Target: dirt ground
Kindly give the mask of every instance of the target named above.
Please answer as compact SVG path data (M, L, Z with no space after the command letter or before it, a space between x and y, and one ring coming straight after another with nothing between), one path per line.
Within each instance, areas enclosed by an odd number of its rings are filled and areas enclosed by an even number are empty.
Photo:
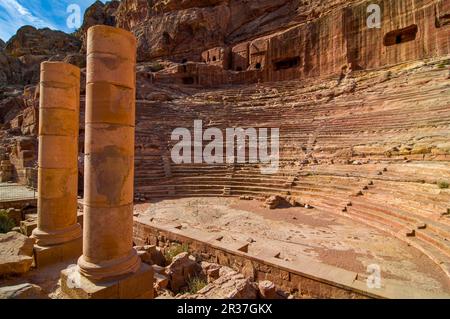
M142 216L152 217L157 223L176 222L187 228L194 228L211 233L219 233L223 238L220 242L250 242L249 251L255 253L267 248L281 252L280 258L293 262L301 258L307 258L366 275L368 266L373 264L380 265L382 285L397 285L439 293L450 293L450 284L448 279L439 267L421 252L405 243L385 233L344 217L314 209L307 209L299 207L293 207L270 210L264 207L261 201L245 201L234 198L183 198L181 199L168 199L135 205L135 212ZM71 264L76 264L76 259L39 270L34 269L22 276L3 279L0 283L0 287L29 282L39 285L53 298L62 298L59 288L60 271Z
M300 258L312 258L313 260L367 275L367 267L373 264L380 265L382 285L392 284L436 292L450 292L450 284L448 278L437 265L421 252L402 241L378 230L344 217L314 209L307 209L299 207L293 207L270 210L264 207L261 201L245 201L234 198L183 198L162 200L135 206L135 211L141 215L152 217L158 222L176 222L186 227L190 227L213 233L219 233L224 236L221 242L246 241L251 242L249 251L257 252L268 247L281 252L280 257L288 261L294 261Z

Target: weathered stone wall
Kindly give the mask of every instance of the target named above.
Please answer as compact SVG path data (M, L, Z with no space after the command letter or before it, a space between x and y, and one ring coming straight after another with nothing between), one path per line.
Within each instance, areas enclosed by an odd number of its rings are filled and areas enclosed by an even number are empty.
M345 21L346 27L345 32L348 56L349 62L363 69L375 68L412 60L423 59L450 53L450 29L444 26L440 27L435 23L439 19L438 11L449 11L449 2L442 0L438 1L434 0L394 1L383 0L374 2L379 4L382 10L382 21L381 29L367 29L365 14L368 2L352 7L351 12L345 11ZM415 40L408 42L386 46L384 41L386 34L415 25L418 29Z
M294 27L286 31L250 42L250 69L262 68L265 81L277 81L316 76L337 75L345 68L350 68L354 70L364 70L378 68L399 63L445 55L450 53L450 29L445 23L445 17L449 10L448 2L431 0L416 0L412 1L400 0L394 2L385 0L377 2L368 1L355 5L337 9L309 23ZM368 5L376 2L381 7L381 28L368 28L367 19L370 15L367 11ZM244 43L234 47L233 51L242 52L241 47L248 44ZM235 71L238 64L233 59L233 67Z
M191 84L209 86L224 84L240 84L272 81L272 82L314 77L339 76L352 71L376 69L412 61L442 56L450 53L450 29L448 21L448 5L445 1L429 0L416 0L412 1L402 0L394 2L385 0L376 2L381 11L379 27L369 27L368 20L373 12L369 10L374 1L367 1L343 7L339 6L323 13L317 18L285 28L273 30L269 35L238 43L211 48L199 54L195 49L190 50L189 60L206 62L207 68L202 63L189 66L189 73L182 67L176 72L164 71L160 78L171 79L166 73L172 73L172 78L195 77L194 81L181 82L181 84ZM180 59L174 61L183 62L188 58Z

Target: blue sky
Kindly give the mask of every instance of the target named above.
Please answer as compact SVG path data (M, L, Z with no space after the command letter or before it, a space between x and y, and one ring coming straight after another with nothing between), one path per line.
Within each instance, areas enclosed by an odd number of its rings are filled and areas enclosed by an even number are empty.
M81 9L81 18L86 8L96 1L94 0L0 0L0 38L5 42L11 38L22 25L31 25L40 28L48 27L55 30L61 30L70 33L76 29L69 29L66 22L70 14L67 11L68 6L72 4L77 4Z

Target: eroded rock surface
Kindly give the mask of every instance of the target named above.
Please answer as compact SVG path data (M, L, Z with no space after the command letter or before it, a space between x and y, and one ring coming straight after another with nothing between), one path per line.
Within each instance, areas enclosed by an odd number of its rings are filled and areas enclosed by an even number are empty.
M164 256L159 248L153 245L146 245L142 246L136 246L134 247L136 250L142 261L143 262L152 265L164 266L165 260Z
M49 298L42 289L42 288L36 285L28 283L24 283L26 284L21 284L13 286L0 287L0 299L49 299Z
M204 268L208 271L210 271L209 275L211 276L211 271L213 268L216 273L217 279L213 279L210 277L211 282L194 294L189 295L189 294L178 296L178 298L195 299L258 299L258 291L257 284L246 278L241 274L227 267L223 267L216 264L210 264L209 267Z
M37 29L31 26L24 26L17 31L16 35L11 38L6 45L5 52L12 56L19 57L29 55L36 55L34 56L44 55L48 56L66 52L74 52L80 49L80 41L75 37L60 31L51 30L47 28L43 29Z
M0 234L0 277L5 276L23 274L30 270L33 260L33 247L35 240L27 237L17 232L10 232L6 234Z
M165 274L167 275L169 282L169 287L172 291L176 293L180 292L184 288L186 288L189 279L194 277L199 273L200 269L199 265L196 262L194 257L189 255L189 253L185 252L174 257L171 264L166 267Z

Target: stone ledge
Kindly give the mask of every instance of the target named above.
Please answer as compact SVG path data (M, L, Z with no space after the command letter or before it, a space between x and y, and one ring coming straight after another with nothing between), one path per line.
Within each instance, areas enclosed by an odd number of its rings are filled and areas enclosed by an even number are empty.
M65 243L59 245L51 246L44 246L34 245L34 259L35 267L40 268L53 264L54 264L71 259L78 258L82 253L82 237L78 238L78 239Z
M214 235L194 229L182 229L165 225L160 225L143 217L135 218L134 236L136 242L144 242L154 244L158 235L162 235L171 241L180 242L189 244L193 252L201 256L209 255L215 260L209 260L227 266L232 266L231 263L244 265L251 261L255 269L257 279L270 280L279 286L291 289L298 289L303 292L307 292L311 297L326 298L380 298L384 299L407 298L428 298L449 299L450 295L436 294L426 291L421 291L400 285L391 285L377 289L369 289L358 273L304 258L294 261L287 261L277 258L277 253L271 251L254 254L250 250L246 252L239 248L241 246L221 243L219 234Z
M25 220L24 220L20 222L20 226L21 230L22 233L27 236L31 236L32 232L36 227L37 229L37 218L29 221ZM83 214L82 212L78 212L77 217L77 221L82 227L83 225Z
M31 206L37 206L37 199L18 199L16 200L9 200L0 202L0 209L6 209L10 208L23 209L24 207Z

